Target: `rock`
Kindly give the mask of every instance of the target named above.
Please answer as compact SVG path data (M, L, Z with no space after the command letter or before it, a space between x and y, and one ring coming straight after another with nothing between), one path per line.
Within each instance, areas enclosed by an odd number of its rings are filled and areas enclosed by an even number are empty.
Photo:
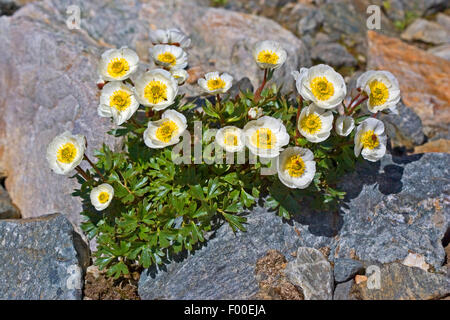
M334 278L336 282L341 283L347 281L358 273L363 270L363 264L360 262L356 260L345 258L339 258L334 261Z
M257 208L253 213L248 216L247 232L239 232L235 235L228 225L224 225L217 230L212 238L201 248L185 258L179 257L158 272L155 268L144 271L141 275L138 288L141 299L252 299L259 293L259 285L255 275L255 270L258 259L264 256L269 249L276 249L288 259L292 259L289 254L301 245L301 240L292 226L283 222L281 218L261 208Z
M0 260L8 263L2 263L0 274L0 299L5 300L78 300L82 298L83 271L87 266L89 255L87 247L82 241L79 235L75 233L71 224L63 215L55 214L39 218L24 220L0 220Z
M445 44L450 42L450 30L449 30L437 23L423 19L417 19L411 24L407 27L405 31L401 34L401 38L405 40L411 41L416 40L438 45L439 44Z
M414 153L424 153L433 152L446 153L450 153L450 140L444 139L440 139L432 141L431 141L419 146L414 147Z
M448 30L446 31L450 30L450 16L443 13L438 13L436 16L436 22L444 28Z
M151 0L143 2L132 0L125 5L119 0L100 1L46 0L25 5L13 16L0 18L0 90L2 94L0 105L0 167L6 171L7 176L6 185L12 200L20 209L25 218L56 212L64 213L76 227L80 224L81 201L70 194L77 185L75 181L52 173L48 167L45 158L46 145L58 134L66 130L86 135L88 143L87 153L92 157L93 153L103 142L112 148L120 146L120 140L107 135L112 126L109 119L97 116L99 93L95 83L97 79L96 68L101 53L108 48L126 45L139 51L144 62L150 45L148 34L150 29L174 27L180 28L192 37L192 49L188 51L190 67L197 68L198 76L213 70L225 71L233 75L236 80L247 76L255 86L260 83L263 73L254 62L251 52L254 42L268 38L280 41L286 48L289 56L285 65L275 73L273 80L286 83L285 90L293 89L294 82L290 72L311 64L308 53L300 40L276 23L264 18L221 9L204 7L191 0L175 0L168 3L162 0ZM71 5L78 5L82 14L81 30L69 30L66 25L66 10ZM198 91L197 85L187 85L186 92L190 95L196 95Z
M268 210L257 206L248 215L247 232L234 235L228 225L221 226L203 247L187 257L179 257L159 271L153 268L142 273L139 285L139 293L143 299L241 299L254 298L259 288L255 267L257 261L271 249L276 249L284 255L288 264L294 266L299 263L291 263L293 257L289 254L299 247L319 248L333 263L342 258L348 258L379 263L388 263L405 260L410 251L423 255L426 263L438 271L445 262L445 254L443 246L445 235L450 226L448 191L449 167L450 155L431 153L430 154L395 157L387 155L378 163L362 162L355 172L344 177L338 188L348 193L338 212L313 212L302 198L285 204L294 214L288 224ZM287 277L290 283L301 288L306 299L311 298L307 289L291 279L301 279L301 273L295 272L293 278ZM328 280L322 278L324 289ZM320 263L324 270L327 262ZM286 267L285 272L289 270L294 267ZM316 276L312 272L308 277Z
M259 291L256 297L257 299L270 300L303 300L304 296L301 288L294 285L286 279L283 271L287 265L287 261L283 254L276 250L269 250L266 255L257 261L255 269L255 277L259 285Z
M308 34L312 34L316 32L321 26L324 20L324 18L323 14L320 10L316 9L312 9L310 10L309 10L308 14L299 20L298 25L298 33L300 36L304 36Z
M21 217L20 211L18 209L11 201L8 194L1 185L0 188L0 219L17 219Z
M368 55L368 69L375 69L388 70L396 76L400 85L402 98L405 105L410 108L421 118L424 128L424 132L428 137L432 137L440 132L448 133L450 125L450 83L449 79L450 69L450 62L446 60L436 57L422 50L407 44L397 39L381 35L370 30L368 33L369 44Z
M432 54L436 56L446 60L450 60L450 44L446 44L444 45L438 46L428 49L427 52Z
M7 15L5 16L9 16L11 15L21 7L15 1L11 0L1 0L0 3L0 16Z
M333 278L333 270L330 264L320 251L313 248L301 247L297 250L296 260L289 262L285 270L285 273L290 281L301 288L304 294L305 300L331 300L332 298L334 285Z
M357 284L366 283L368 279L366 276L362 275L356 275L355 278L355 283Z
M423 255L412 253L410 252L407 257L403 260L402 264L406 266L413 267L417 267L427 272L430 267L425 261Z
M441 11L443 11L450 6L449 2L446 0L401 0L403 7L404 11L416 16L425 16Z
M416 146L423 144L425 141L425 136L423 130L422 122L418 115L410 108L406 107L404 103L401 100L397 105L398 114L391 113L387 114L380 113L379 119L383 121L385 125L385 129L393 147L405 147L408 149L412 149Z
M445 253L442 244L442 240L450 226L450 214L448 193L450 189L448 182L450 171L448 164L450 160L450 154L430 153L403 157L394 157L386 154L378 163L363 162L357 167L356 171L344 177L337 187L347 192L345 203L340 210L343 217L342 227L339 231L336 241L331 248L330 260L349 257L363 261L374 261L385 263L403 260L410 251L424 256L426 262L436 269L440 268L445 260Z
M412 267L408 267L398 263L394 263L381 266L380 271L380 289L369 287L368 282L363 282L356 286L356 290L359 292L359 296L364 300L429 300L442 298L450 294L450 279L444 275L427 272L418 268Z
M254 90L253 85L247 77L241 79L240 80L233 84L232 88L228 91L228 95L231 97L235 97L241 92L248 92L246 91L253 92Z
M320 43L312 47L311 58L319 62L327 64L337 68L345 66L347 67L356 66L357 62L355 58L347 51L345 47L344 47L338 43Z
M319 8L324 17L323 22L323 31L329 35L335 41L343 41L347 47L353 47L359 54L365 54L367 47L366 35L367 29L367 18L368 16L366 12L368 6L372 4L372 1L366 0L345 0L341 1L330 1ZM390 35L395 34L395 28L389 19L381 12L381 28L380 32Z
M338 283L334 289L333 300L357 300L352 294L352 289L355 283L353 279L343 283Z

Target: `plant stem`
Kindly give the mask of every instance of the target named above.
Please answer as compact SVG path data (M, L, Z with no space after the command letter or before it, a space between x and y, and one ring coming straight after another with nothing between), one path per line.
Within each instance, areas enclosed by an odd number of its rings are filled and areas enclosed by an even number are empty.
M106 180L97 167L87 156L88 155L84 154L84 160L88 161L88 162L91 166L97 173L101 178L104 181L102 182L106 182Z
M362 103L368 99L368 96L364 96L363 98L355 102L353 107L349 108L349 115L353 115L352 114L356 108L358 106Z
M298 108L296 117L296 121L295 125L296 129L295 144L298 145L298 138L300 137L300 133L298 128L298 124L300 115L303 105L303 99L301 95L300 95L298 99Z
M256 103L260 100L262 91L264 88L266 84L267 80L267 75L268 69L264 69L264 74L263 81L260 86L255 93L254 98L255 103Z
M83 170L80 166L76 166L78 167L75 167L76 171L87 181L88 181L92 178L88 175L88 173Z
M136 126L136 127L140 128L144 127L138 123L137 123L136 119L132 118L131 117L130 122Z

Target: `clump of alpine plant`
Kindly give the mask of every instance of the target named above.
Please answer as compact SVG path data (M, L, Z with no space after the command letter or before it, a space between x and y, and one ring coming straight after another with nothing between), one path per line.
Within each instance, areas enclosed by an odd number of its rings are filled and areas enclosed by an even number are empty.
M149 50L154 67L141 72L144 68L138 68L139 58L134 51L126 47L106 50L100 58L98 69L100 94L98 116L111 119L111 130L107 133L121 140L113 150L105 144L98 150L91 150L98 161L88 159L86 137L65 131L51 141L47 149L47 160L50 168L57 174L66 175L73 174L81 186L72 194L82 199L84 220L82 227L86 234L97 241L96 264L116 278L128 274L130 269L166 263L171 256L183 250L192 251L199 242L205 241L205 235L224 221L236 232L245 230L246 219L242 214L264 196L264 204L286 219L300 211L299 200L307 206L320 210L335 210L345 194L336 187L341 176L353 170L357 161L379 161L386 152L387 138L383 122L376 118L380 112L394 111L400 96L398 81L387 71L368 71L358 78L356 94L349 97L344 78L331 67L323 64L292 72L295 94L284 94L272 80L287 61L287 52L280 42L269 40L254 43L252 54L256 64L261 70L261 82L255 91L229 95L235 79L224 70L209 70L196 81L203 98L185 98L180 89L188 79L188 50L192 41L181 30L172 28L152 31L149 36L153 45Z

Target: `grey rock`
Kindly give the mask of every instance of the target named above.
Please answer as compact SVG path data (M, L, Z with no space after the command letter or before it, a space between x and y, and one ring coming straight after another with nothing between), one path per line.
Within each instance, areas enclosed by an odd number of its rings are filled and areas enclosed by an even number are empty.
M436 16L436 22L444 28L448 30L450 30L450 16L443 13L438 13Z
M436 45L450 43L450 30L446 28L435 22L430 21L423 19L418 19L411 23L407 28L401 35L402 39L410 41L415 40L419 40L427 43L436 44Z
M450 44L444 44L444 45L433 47L427 50L427 52L439 57L450 61Z
M303 292L305 300L331 300L333 295L334 282L333 279L333 270L330 264L320 251L313 248L300 247L297 252L296 260L289 262L284 272L291 283L301 288Z
M445 254L442 244L450 224L448 187L450 154L431 154L396 157L387 155L378 163L362 162L355 172L344 177L338 187L347 192L347 196L338 213L312 211L303 199L295 199L284 204L294 213L292 220L287 223L264 208L256 207L248 215L247 232L234 235L227 225L220 227L206 245L185 259L179 258L160 270L154 269L143 271L139 285L139 293L143 299L200 299L253 298L258 289L254 274L254 264L270 249L277 249L292 261L290 254L299 247L330 248L329 260L336 263L338 259L351 257L363 261L372 261L376 263L387 263L403 260L410 251L423 255L427 263L438 269L444 264ZM325 270L326 262L320 264Z
M11 201L8 194L5 189L1 186L0 187L0 219L17 219L21 217L20 211L17 208Z
M0 267L0 299L11 300L64 300L69 299L78 300L82 298L83 270L87 267L88 259L88 251L87 247L76 233L68 220L59 213L40 218L24 220L0 220L0 259L3 263Z
M162 270L150 269L142 272L138 288L141 299L252 299L258 292L258 283L255 277L255 265L258 259L264 256L268 250L275 249L279 251L289 259L289 254L297 249L301 244L301 240L296 233L293 227L283 222L281 218L259 207L248 217L247 232L234 234L228 225L224 225L217 230L215 234L203 247L184 259L180 257L175 259Z
M397 105L398 114L391 113L387 114L380 114L379 119L384 122L386 132L392 143L393 147L403 147L410 149L422 144L425 142L425 136L423 130L422 122L419 116L410 108L406 107L404 103L401 100Z
M249 78L245 77L233 84L232 88L228 91L228 95L231 97L235 97L236 96L241 92L253 92L254 90L254 88Z
M192 48L188 51L190 67L201 67L201 74L213 70L227 71L237 80L247 76L255 86L261 82L263 73L254 62L251 52L255 42L269 38L279 41L288 50L288 58L284 66L275 72L274 81L286 83L285 90L293 89L294 82L290 72L311 64L305 47L299 39L276 23L265 18L220 9L201 6L192 0L155 0L145 1L130 0L126 5L120 0L45 0L27 4L12 16L0 18L0 90L2 94L0 106L0 168L4 169L8 177L6 184L11 198L21 211L24 218L43 215L52 212L63 212L77 228L80 223L81 201L70 194L78 184L64 176L53 174L46 163L45 152L48 143L58 134L66 130L85 135L88 142L87 154L94 160L93 152L104 143L114 149L120 148L120 140L106 134L113 126L109 119L97 116L98 95L96 67L101 53L111 47L128 46L135 49L144 63L149 63L148 50L151 45L148 36L151 26L155 28L178 27L192 37ZM81 30L69 30L66 25L67 16L66 11L71 4L79 6L82 14ZM188 95L195 96L199 90L197 85L186 85Z
M426 16L440 11L444 11L445 9L450 7L450 4L448 0L401 0L405 12L409 12L410 14L414 14L418 16Z
M352 289L355 283L353 279L346 282L337 284L334 290L333 296L333 300L357 300L353 294L352 296Z
M336 68L345 66L349 67L358 65L356 59L349 53L345 47L338 43L320 43L312 47L311 58L320 62L336 67Z
M376 285L369 286L370 276L368 282L363 282L356 286L360 298L364 300L429 300L442 298L450 295L450 279L442 274L427 272L419 268L413 267L408 267L398 263L392 263L380 267L380 278L379 289Z
M334 277L335 281L339 283L344 282L348 280L363 270L363 264L357 260L345 258L339 258L334 261Z
M399 158L386 155L377 163L364 162L358 166L355 172L343 178L338 186L347 192L345 204L340 210L343 217L343 224L330 255L331 259L354 256L359 260L386 263L403 260L410 251L423 255L427 263L438 269L444 263L445 255L442 240L450 225L449 195L450 187L448 183L450 176L448 165L450 158L450 154L428 153Z
M320 10L316 9L311 9L307 15L305 17L301 18L298 24L298 34L301 36L306 36L304 35L315 33L321 26L323 22L324 18L323 14Z

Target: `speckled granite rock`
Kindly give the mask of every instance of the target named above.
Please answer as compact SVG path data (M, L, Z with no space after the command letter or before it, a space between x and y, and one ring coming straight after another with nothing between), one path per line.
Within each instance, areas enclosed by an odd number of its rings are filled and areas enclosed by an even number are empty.
M357 171L345 177L340 185L347 193L346 204L340 209L343 216L343 224L335 243L331 249L330 259L353 256L361 260L385 263L403 260L410 251L423 255L427 263L438 269L444 262L445 255L442 240L450 225L449 195L450 187L448 183L450 176L448 164L450 160L450 155L438 153L409 156L401 158L386 156L380 161L375 163L365 162L358 166Z
M74 231L72 226L66 218L58 213L40 218L24 220L0 220L0 259L2 263L0 267L0 299L11 300L30 300L81 299L82 293L82 279L83 269L87 267L88 257L88 251L81 239Z
M20 211L18 210L16 206L13 205L9 196L5 189L1 186L0 187L0 219L17 219L21 217Z
M268 249L276 249L292 260L289 254L300 246L318 249L328 248L330 252L328 259L334 262L339 258L353 258L363 261L371 261L386 263L403 260L410 251L423 255L427 263L438 269L443 265L445 256L442 240L450 225L448 187L450 155L437 153L398 158L387 155L378 163L363 162L354 173L344 177L341 186L348 193L346 201L342 206L339 213L315 212L310 211L307 206L297 205L293 209L297 213L289 223L285 223L273 213L259 207L254 209L248 216L248 231L235 236L227 225L222 226L206 246L184 260L180 259L158 272L154 270L143 272L139 286L140 295L144 299L168 298L177 299L252 298L257 289L253 272L257 259L263 256Z
M246 76L256 85L261 81L262 73L253 61L251 50L256 41L268 38L277 39L286 47L289 57L285 66L276 72L275 79L286 82L285 89L293 88L294 82L290 71L311 64L301 40L271 20L250 15L201 6L191 0L154 0L144 1L130 0L125 2L117 0L96 1L66 0L45 0L25 5L11 17L1 17L0 22L0 92L0 166L8 176L6 184L13 202L19 207L24 217L32 217L54 212L63 212L77 227L80 222L81 203L70 195L76 183L50 172L45 159L46 147L53 137L65 130L87 135L89 155L104 142L112 147L120 140L109 137L106 133L112 126L109 119L99 117L96 110L99 96L95 83L97 79L96 70L97 62L101 52L111 47L127 45L136 50L144 62L148 60L148 51L150 44L148 33L151 29L173 27L180 28L192 36L192 47L189 51L190 66L199 68L199 74L214 70L227 71L238 80ZM66 25L66 10L69 5L79 5L81 12L81 30L69 30ZM191 94L195 93L197 86L188 85L186 91Z
M398 263L392 263L380 267L380 288L370 288L365 281L355 286L359 298L365 300L425 300L438 299L450 295L450 279L443 274L431 273L415 267L408 267Z
M255 267L257 260L265 255L268 250L275 249L281 252L288 259L292 259L289 253L296 251L301 244L301 240L292 226L283 222L281 218L258 207L248 218L247 232L234 234L227 224L219 228L213 238L208 241L205 246L188 257L182 260L175 261L166 266L165 270L158 272L153 269L142 272L139 284L139 294L142 299L253 299L258 292L258 283L255 277Z
M297 252L296 259L288 263L287 267L284 271L291 283L301 288L303 292L305 300L331 300L333 295L334 282L333 279L333 269L330 264L321 252L313 248L300 247Z
M334 278L336 282L340 283L344 282L348 280L354 276L363 269L363 264L359 261L351 259L345 258L338 258L340 259L335 259L334 264Z
M419 116L410 108L406 107L404 103L401 100L397 105L398 114L391 113L387 114L380 113L378 118L384 122L387 134L393 147L404 147L408 149L412 149L416 146L421 145L425 142L425 136L423 130L422 122Z

